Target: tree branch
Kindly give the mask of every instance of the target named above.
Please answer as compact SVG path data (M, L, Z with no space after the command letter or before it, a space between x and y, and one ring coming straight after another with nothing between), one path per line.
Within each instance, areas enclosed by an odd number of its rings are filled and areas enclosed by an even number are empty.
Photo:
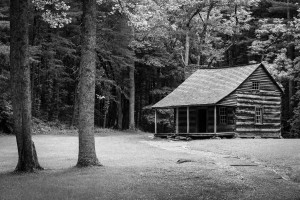
M198 7L198 8L191 16L188 21L186 26L189 28L191 21L199 12L200 14L200 10L201 11L203 7L202 6Z
M185 62L182 51L180 52L182 53L180 53L182 61L185 67Z

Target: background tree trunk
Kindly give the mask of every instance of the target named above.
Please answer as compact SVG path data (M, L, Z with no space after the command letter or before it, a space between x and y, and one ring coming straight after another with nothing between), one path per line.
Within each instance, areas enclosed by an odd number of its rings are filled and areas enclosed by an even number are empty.
M103 124L103 128L107 128L107 124L109 123L107 123L109 116L108 116L110 105L110 98L108 97L104 99L104 117Z
M73 112L72 115L71 126L76 126L77 128L78 124L78 120L79 108L79 104L78 100L79 101L78 97L79 95L78 96L79 91L78 84L75 89L74 98Z
M133 65L129 67L129 71L130 87L129 104L129 130L135 130L135 97L135 79L134 74L135 70L134 63Z
M100 165L96 155L95 147L94 128L94 116L95 94L95 84L96 62L96 54L95 50L96 46L96 0L82 0L83 6L82 36L82 45L81 54L80 69L79 92L79 151L77 167L81 167L97 165Z
M118 88L116 89L117 93L117 102L118 118L118 125L117 125L119 130L122 130L123 126L122 127L123 117L122 102L122 97L121 88Z
M30 71L28 51L28 0L10 0L10 29L11 33L10 46L11 85L12 92L14 131L16 135L19 159L17 164L16 171L32 172L36 169L42 169L38 162L37 154L35 148L31 135L32 130L31 125L31 108L30 75Z
M184 63L185 61L185 67L187 67L189 63L189 56L190 44L189 29L189 27L186 32L186 36L185 47L185 58Z
M294 81L293 79L289 79L289 98L289 111L290 117L291 119L294 114L294 103L292 99L294 95ZM295 51L293 43L291 43L291 36L289 36L288 39L287 56L289 58L292 60L296 59L295 58L295 56L294 51ZM290 21L291 21L291 15L290 11L289 0L287 0L287 20ZM294 66L293 67L294 69Z

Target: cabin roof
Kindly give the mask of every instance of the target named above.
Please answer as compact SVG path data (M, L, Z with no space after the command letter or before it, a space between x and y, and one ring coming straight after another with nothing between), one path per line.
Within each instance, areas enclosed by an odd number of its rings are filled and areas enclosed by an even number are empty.
M188 78L180 85L173 91L159 102L152 106L154 108L168 108L181 106L204 105L214 105L224 98L239 87L259 66L263 66L264 69L267 69L261 64L254 64L256 65L241 66L237 67L219 68L207 68L199 69ZM278 85L273 78L272 79L281 91L281 89Z

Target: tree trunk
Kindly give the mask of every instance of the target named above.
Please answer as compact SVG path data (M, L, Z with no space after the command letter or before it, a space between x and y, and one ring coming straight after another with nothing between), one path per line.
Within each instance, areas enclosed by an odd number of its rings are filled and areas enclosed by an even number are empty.
M292 98L294 95L294 81L291 79L289 79L289 108L290 120L293 117L294 113L294 105L292 99ZM295 58L295 50L294 45L295 44L291 43L292 37L290 36L288 36L288 40L287 55L291 60L294 60ZM289 3L289 0L287 0L287 20L290 21L291 19ZM294 69L294 66L293 67Z
M197 66L199 67L201 63L201 56L199 54L197 57Z
M135 70L134 63L133 65L129 67L129 71L130 87L129 107L129 130L135 130L135 98L135 79L134 74Z
M288 86L289 90L289 93L288 91L289 97L289 111L290 117L291 119L294 114L293 110L294 112L294 107L292 99L294 95L294 91L293 93L294 87L293 80L291 79L289 79L288 84L289 82L289 88Z
M79 104L78 100L79 102L78 95L79 97L78 92L79 94L78 89L79 91L78 86L78 84L75 89L74 98L74 100L73 113L71 122L71 126L76 126L77 128L78 124L78 120L79 108Z
M40 64L35 64L33 70L34 68L34 72L30 74L33 74L33 78L31 79L32 85L31 83L32 95L32 107L33 105L32 112L32 116L36 117L40 117L40 113L41 99L41 91L39 87L40 83Z
M57 79L57 74L55 80L54 78L52 99L51 103L52 101L52 116L51 121L58 121L59 111L59 91L60 93L59 89L59 85Z
M184 63L185 61L185 67L187 67L189 63L189 57L190 43L189 30L187 30L186 33L185 49L185 58Z
M234 47L232 46L228 51L229 59L228 63L229 61L229 67L233 67L234 65L234 57L233 50L234 52Z
M123 126L122 127L123 117L122 102L122 96L121 89L119 88L116 89L117 93L117 103L118 119L118 125L117 125L119 130L122 130Z
M110 98L108 97L107 96L104 100L104 117L103 124L103 128L106 128L107 127L107 123L108 119L107 121L108 115L110 104Z
M96 155L95 147L94 128L94 115L95 93L95 83L96 61L96 54L95 50L96 46L96 0L82 0L83 6L82 36L81 56L80 67L79 94L79 152L77 166L82 167L100 165Z
M11 33L10 48L11 81L12 95L13 115L14 131L16 136L18 151L18 163L15 170L23 172L32 172L36 169L43 169L39 164L34 143L33 143L31 135L32 131L31 124L31 108L30 75L30 70L28 52L28 0L10 0L10 29Z

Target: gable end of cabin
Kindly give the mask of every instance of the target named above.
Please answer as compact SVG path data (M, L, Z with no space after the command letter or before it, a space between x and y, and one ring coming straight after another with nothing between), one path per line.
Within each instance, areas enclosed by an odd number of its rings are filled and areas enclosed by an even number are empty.
M236 90L234 94L236 98L237 107L236 112L236 130L237 134L241 137L268 137L277 138L281 136L281 96L282 92L280 88L276 83L264 66L260 65Z

